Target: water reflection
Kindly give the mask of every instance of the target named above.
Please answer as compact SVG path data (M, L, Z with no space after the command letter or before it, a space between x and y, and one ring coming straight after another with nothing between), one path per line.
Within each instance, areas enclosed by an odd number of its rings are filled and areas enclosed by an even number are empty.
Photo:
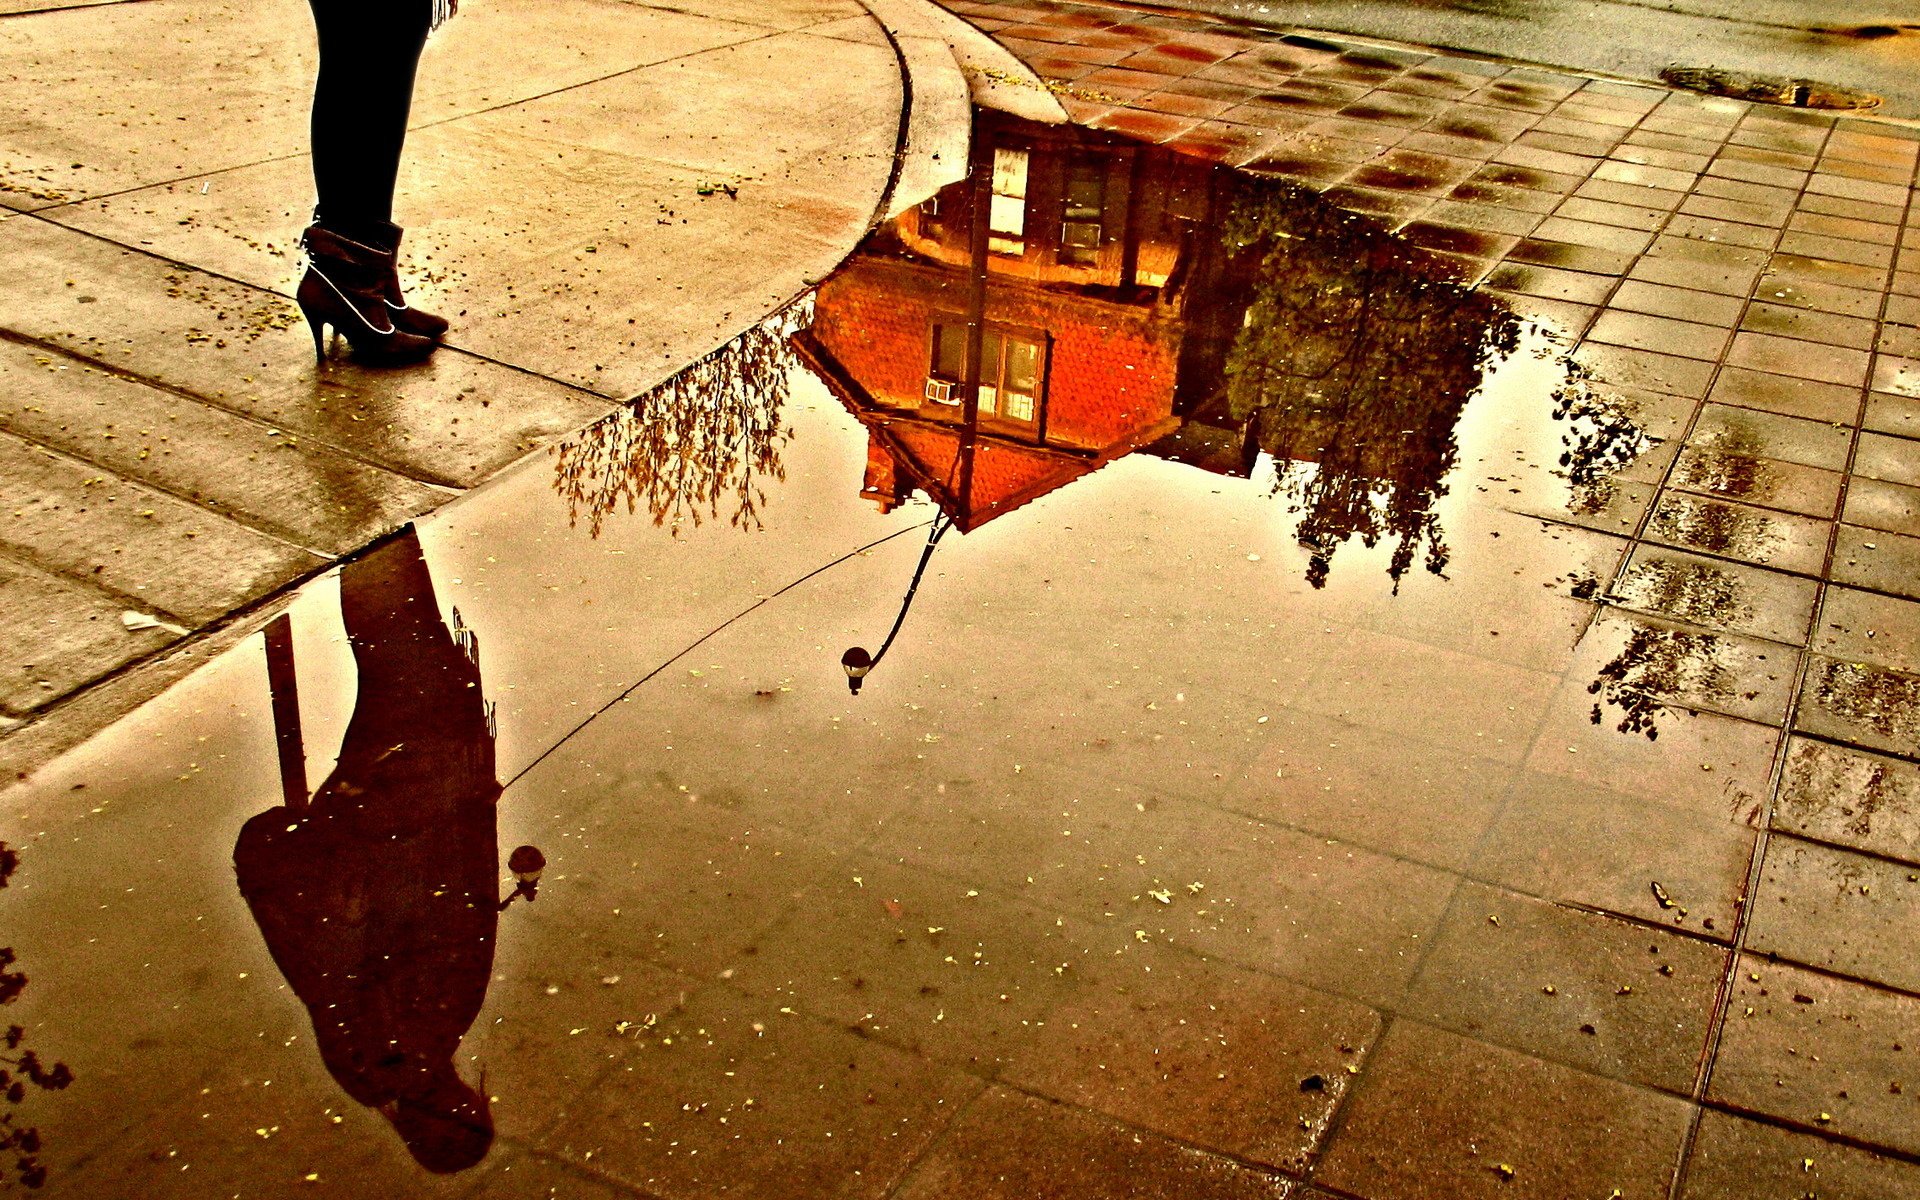
M555 490L567 501L571 523L587 522L590 534L598 538L606 519L624 509L630 516L644 507L655 525L678 531L688 522L696 527L723 514L736 527L757 528L767 483L785 480L780 454L791 433L782 418L793 360L786 339L810 319L804 301L770 317L725 346L562 443L555 449Z
M458 1076L452 1056L482 1006L491 974L498 907L497 797L492 716L481 689L476 640L455 613L451 629L444 623L419 541L410 526L404 534L343 568L340 606L358 671L358 695L334 771L311 798L290 786L284 803L247 821L233 852L239 887L277 965L310 1014L323 1063L347 1094L387 1118L419 1164L435 1172L457 1171L481 1162L493 1142L488 1096Z
M1395 543L1388 571L1397 580L1417 558L1438 574L1449 557L1434 508L1457 457L1453 428L1487 368L1515 346L1519 324L1493 301L1450 282L1439 260L1297 189L1099 132L980 114L972 174L879 232L818 292L814 325L796 338L806 360L866 427L871 441L862 493L886 510L924 492L966 532L1138 450L1219 473L1251 478L1263 456L1309 554L1308 579L1321 586L1341 543Z
M0 1096L4 1096L6 1108L0 1111L0 1154L12 1159L11 1166L0 1170L0 1191L8 1190L14 1180L27 1189L37 1189L45 1185L48 1170L41 1160L42 1142L38 1128L18 1122L15 1110L34 1091L56 1091L68 1087L75 1077L64 1062L45 1063L34 1050L26 1046L26 1030L20 1025L9 1025L0 1036ZM17 1001L27 986L28 976L18 968L17 954L12 947L0 947L0 1007ZM0 888L6 888L19 865L19 854L10 844L0 840Z

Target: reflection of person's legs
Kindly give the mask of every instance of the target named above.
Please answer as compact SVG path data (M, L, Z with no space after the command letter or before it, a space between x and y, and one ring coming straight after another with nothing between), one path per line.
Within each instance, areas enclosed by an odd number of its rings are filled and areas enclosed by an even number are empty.
M344 567L341 576L341 603L343 619L359 672L358 716L370 707L412 710L413 721L431 720L432 709L478 703L465 695L478 673L454 642L442 618L431 577L415 530L411 525L397 537Z
M432 0L311 0L319 38L320 65L312 114L313 167L319 199L319 217L326 227L356 241L376 244L383 226L391 220L392 201L406 130L417 64L432 22Z

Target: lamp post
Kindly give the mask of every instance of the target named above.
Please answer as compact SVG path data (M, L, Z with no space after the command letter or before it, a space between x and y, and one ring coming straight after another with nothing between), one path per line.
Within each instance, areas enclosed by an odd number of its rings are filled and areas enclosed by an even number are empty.
M884 657L903 625L925 570L941 538L954 524L953 518L942 513L933 520L926 545L904 597L902 605L894 623L877 653L870 654L864 647L852 646L843 653L841 663L847 675L851 695L858 695L865 677Z

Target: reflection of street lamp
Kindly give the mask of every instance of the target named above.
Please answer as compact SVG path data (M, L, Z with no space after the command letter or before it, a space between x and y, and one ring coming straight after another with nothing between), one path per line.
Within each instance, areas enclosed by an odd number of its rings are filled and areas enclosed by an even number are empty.
M887 652L903 624L924 572L937 545L944 534L953 524L952 518L942 514L935 517L931 527L927 543L905 595L899 614L877 653L871 654L861 646L851 647L842 654L841 663L848 677L850 693L858 696L865 676L877 665Z
M530 902L536 900L539 881L546 863L543 853L533 845L523 845L516 848L509 856L508 867L517 882L514 891L498 904L498 909L503 912L512 901L523 896Z

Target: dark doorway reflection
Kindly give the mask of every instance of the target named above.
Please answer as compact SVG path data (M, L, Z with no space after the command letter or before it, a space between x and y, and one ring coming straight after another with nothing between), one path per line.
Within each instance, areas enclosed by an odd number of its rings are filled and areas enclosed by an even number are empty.
M869 431L870 445L863 493L885 509L924 492L967 532L1136 450L1219 473L1251 478L1264 458L1274 490L1296 513L1311 582L1321 585L1342 542L1393 543L1389 571L1396 581L1416 560L1438 574L1449 557L1434 508L1456 459L1454 427L1487 368L1515 347L1519 325L1498 303L1451 282L1445 262L1301 190L1097 131L978 114L972 174L878 232L816 295L814 326L795 339L807 360Z
M458 1074L454 1054L482 1005L491 975L499 900L494 729L481 686L476 640L455 611L451 627L444 622L417 536L412 529L346 566L340 576L342 614L358 671L358 695L334 771L308 800L302 787L287 787L286 802L247 821L233 853L239 886L277 965L310 1014L322 1062L348 1095L386 1117L419 1164L434 1172L457 1172L484 1159L494 1136L488 1097Z

